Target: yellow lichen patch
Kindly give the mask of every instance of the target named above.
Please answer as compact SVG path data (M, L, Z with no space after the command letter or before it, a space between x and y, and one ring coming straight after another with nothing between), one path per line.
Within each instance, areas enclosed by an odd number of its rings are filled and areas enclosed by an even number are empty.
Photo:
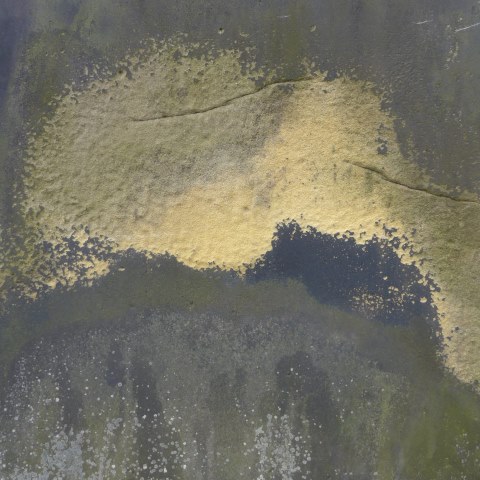
M129 79L124 70L112 80L92 84L89 89L62 100L56 115L46 126L42 135L32 141L29 151L29 161L24 183L27 196L24 207L28 214L37 218L47 237L54 234L52 226L69 231L73 225L87 225L95 232L101 233L118 242L122 247L151 248L151 243L145 244L145 239L153 231L154 237L161 236L163 214L169 201L196 184L201 185L221 178L233 170L241 171L249 167L250 161L278 120L280 98L271 90L266 89L257 97L244 97L240 110L229 99L255 91L254 81L242 75L237 52L227 52L213 59L183 58L181 49L170 49L154 55Z
M382 233L381 226L375 223L386 218L388 210L382 199L392 190L391 185L376 182L371 173L352 164L361 161L372 164L377 158L379 127L391 146L389 160L396 167L403 164L405 175L413 169L398 153L390 118L379 110L379 99L367 88L355 82L343 79L328 83L318 79L296 84L283 115L283 120L277 132L268 139L264 149L253 159L254 168L242 175L238 172L229 179L196 186L178 197L165 214L164 226L168 236L167 244L181 260L198 267L205 267L210 262L229 268L236 268L244 263L251 263L269 248L275 226L283 220L294 219L303 225L310 225L324 232L334 233L349 230L364 232L365 238ZM392 225L406 230L397 218Z
M258 91L253 80L256 74L243 72L236 52L226 52L207 58L189 56L187 47L168 47L137 64L128 75L123 71L111 80L93 83L89 89L62 100L55 116L46 126L43 134L32 140L29 153L29 170L25 182L25 210L52 243L56 241L58 228L67 232L79 225L87 225L93 235L104 235L123 249L131 247L156 253L169 252L191 267L200 268L214 265L241 270L269 249L276 224L289 218L331 234L352 230L359 242L383 233L382 224L397 228L399 235L406 234L420 253L412 258L405 254L404 262L426 260L419 266L423 274L431 273L441 290L435 297L446 338L456 325L462 333L452 336L448 363L463 381L478 379L480 328L474 327L480 311L477 289L479 271L477 230L480 222L480 207L472 197L452 200L401 154L390 116L381 110L380 99L370 85L344 78L327 83L320 78L270 85Z

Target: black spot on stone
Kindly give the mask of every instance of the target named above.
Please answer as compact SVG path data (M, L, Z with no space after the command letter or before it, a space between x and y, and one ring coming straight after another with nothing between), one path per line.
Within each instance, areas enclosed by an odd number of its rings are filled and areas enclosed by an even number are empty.
M324 78L325 81L332 81L338 78L339 78L339 74L333 69L329 69L327 73Z
M387 155L388 151L388 149L387 140L384 139L380 137L378 137L376 141L379 145L377 148L377 153L381 155ZM383 130L381 126L379 130Z
M377 148L377 153L381 155L386 155L388 152L388 148L385 142L384 144L382 144L378 147Z

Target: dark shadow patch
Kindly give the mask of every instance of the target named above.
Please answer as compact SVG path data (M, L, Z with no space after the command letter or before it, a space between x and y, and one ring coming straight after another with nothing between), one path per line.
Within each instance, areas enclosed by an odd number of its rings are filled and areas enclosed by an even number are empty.
M133 467L131 473L142 478L154 478L158 479L181 478L181 470L178 453L179 440L178 436L165 419L164 409L157 392L157 379L151 367L139 358L133 360L131 371L131 376L136 403L136 414L138 422L136 441L139 471L135 472Z
M413 255L413 250L406 237L395 236L395 229L384 228L386 239L375 237L361 245L350 235L331 235L321 233L312 228L303 229L295 222L279 224L272 243L272 249L268 252L247 271L247 279L254 282L272 279L294 279L302 281L314 297L321 303L336 306L348 311L360 313L370 318L390 324L406 324L417 318L423 319L435 327L437 311L432 301L432 292L436 287L430 279L423 277L416 266L402 263L398 251Z
M290 409L294 408L296 428L301 432L303 423L303 419L307 419L310 426L310 435L309 442L313 460L310 466L313 478L331 478L334 474L334 466L342 456L342 447L340 439L339 411L334 402L329 379L326 373L315 366L307 353L299 351L295 354L281 358L277 364L276 368L278 395L278 408L281 415L288 414Z
M85 420L83 413L84 407L82 398L82 394L73 384L68 371L66 364L59 363L58 381L59 391L58 389L59 400L62 406L62 417L66 432L71 433L77 433L86 427Z
M107 357L106 365L105 380L109 386L114 387L120 384L124 384L125 382L126 369L124 363L124 359L120 347L117 342L112 342L110 351Z

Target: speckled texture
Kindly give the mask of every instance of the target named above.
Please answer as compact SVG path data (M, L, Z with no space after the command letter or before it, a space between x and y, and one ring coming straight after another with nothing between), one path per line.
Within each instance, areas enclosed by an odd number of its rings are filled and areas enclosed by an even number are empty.
M467 448L479 441L478 406L472 393L462 389L436 365L434 352L422 330L394 328L318 305L296 281L282 286L267 282L248 287L241 284L224 289L216 301L212 298L205 312L193 306L188 313L132 312L116 324L93 329L78 329L35 343L17 361L2 417L4 428L0 440L6 478L38 479L60 474L73 478L257 478L345 478L413 478L416 471L424 478L449 479L452 475L476 472L479 454ZM433 440L455 455L444 457L442 453L427 454ZM461 415L450 409L449 402L465 405ZM276 300L276 309L272 311L271 300Z
M0 8L1 41L0 48L0 187L0 284L0 476L10 479L87 478L314 480L318 478L404 480L474 480L479 468L480 295L479 182L478 5L465 0L347 1L170 1L53 0L6 2Z

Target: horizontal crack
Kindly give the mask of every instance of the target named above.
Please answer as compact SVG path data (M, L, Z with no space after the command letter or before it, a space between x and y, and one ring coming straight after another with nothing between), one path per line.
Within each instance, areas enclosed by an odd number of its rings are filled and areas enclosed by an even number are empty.
M315 77L309 78L301 78L268 83L255 91L246 93L229 99L221 103L202 109L194 109L182 112L177 114L163 115L152 117L140 118L130 117L131 121L138 122L153 121L171 118L183 117L188 116L205 113L211 111L227 106L243 98L254 95L268 88L280 85L288 85L294 83L299 83L308 82L315 79ZM447 199L451 201L470 204L479 205L480 201L453 197L447 194L411 186L400 182L390 177L383 171L374 167L369 167L355 162L345 161L347 163L358 168L360 168L378 175L384 180L388 182L410 190L441 198Z
M202 109L192 109L176 114L169 114L140 118L130 117L130 120L136 122L152 121L165 119L189 116L209 112L229 105L243 98L254 95L268 88L280 85L286 85L294 83L308 82L316 78L312 77L310 78L305 78L286 80L279 82L275 82L267 83L257 90L233 97L221 103Z
M413 191L420 192L429 195L450 200L451 201L462 203L473 204L478 206L480 203L479 201L466 199L462 198L456 198L444 193L439 192L435 192L430 190L412 186L402 183L390 177L383 171L374 167L366 166L355 162L345 161L346 163L373 173L381 177L385 181Z

